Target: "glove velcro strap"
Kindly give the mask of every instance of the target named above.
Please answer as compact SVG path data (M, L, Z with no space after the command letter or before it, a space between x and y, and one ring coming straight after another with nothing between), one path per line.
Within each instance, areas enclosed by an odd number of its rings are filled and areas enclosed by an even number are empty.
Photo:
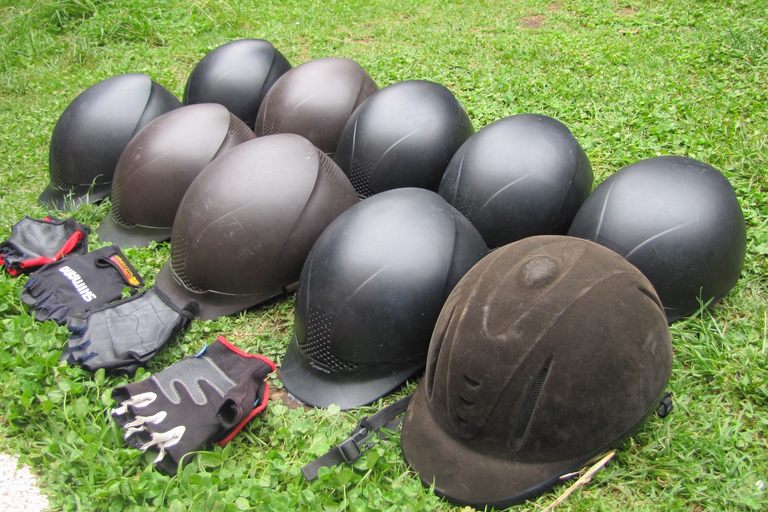
M309 482L318 478L318 472L321 467L331 467L343 463L352 463L375 445L373 438L377 433L380 440L390 437L387 431L399 432L402 424L402 418L413 395L409 395L388 406L371 416L362 418L351 436L325 454L300 469L302 473Z

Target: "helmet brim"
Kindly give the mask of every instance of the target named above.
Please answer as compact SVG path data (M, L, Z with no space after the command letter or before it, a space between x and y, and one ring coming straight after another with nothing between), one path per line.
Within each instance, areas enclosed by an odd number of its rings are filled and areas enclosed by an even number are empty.
M67 189L61 189L50 183L41 194L38 199L40 203L50 208L54 208L60 211L68 211L73 210L83 204L93 204L98 202L109 196L111 192L111 183L96 184L90 185L77 185Z
M587 456L574 459L535 463L527 463L496 458L470 450L466 445L448 435L432 418L426 400L426 386L423 380L419 385L409 405L403 424L401 439L404 458L411 468L418 473L424 487L434 486L434 493L459 506L505 508L540 494L560 481L562 476L579 470L603 449Z
M212 291L196 292L188 289L175 277L170 267L170 260L162 268L156 277L155 286L169 297L174 304L180 308L185 307L189 300L194 300L199 304L200 310L199 316L201 320L214 320L220 317L231 315L245 310L269 299L284 293L284 289L280 288L266 292L254 294L233 295Z
M282 360L280 372L280 379L288 391L297 399L308 405L321 408L326 408L336 403L343 411L366 405L388 394L425 366L426 356L410 361L363 367L358 372L328 372L313 365L311 361L301 353L295 334Z
M162 242L171 240L172 227L161 227L157 228L144 226L138 226L127 227L119 224L111 211L104 219L96 230L101 242L109 242L122 247L146 247L152 242Z

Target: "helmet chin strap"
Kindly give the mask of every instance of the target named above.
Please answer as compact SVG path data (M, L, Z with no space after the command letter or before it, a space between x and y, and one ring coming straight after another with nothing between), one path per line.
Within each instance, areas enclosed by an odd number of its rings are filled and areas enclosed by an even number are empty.
M318 478L318 472L321 467L331 467L343 463L352 463L375 445L373 438L374 434L378 434L379 439L385 439L391 436L388 432L400 432L402 425L402 416L405 412L413 395L411 394L382 409L374 415L363 417L351 435L330 451L301 468L302 473L309 482Z

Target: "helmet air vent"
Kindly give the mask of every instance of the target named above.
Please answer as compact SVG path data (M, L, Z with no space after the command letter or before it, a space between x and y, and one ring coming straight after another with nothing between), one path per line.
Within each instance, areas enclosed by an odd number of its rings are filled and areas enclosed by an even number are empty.
M521 413L518 420L518 424L515 433L515 439L522 439L525 434L539 396L544 384L549 369L545 366L541 371L535 380L531 390L523 405Z

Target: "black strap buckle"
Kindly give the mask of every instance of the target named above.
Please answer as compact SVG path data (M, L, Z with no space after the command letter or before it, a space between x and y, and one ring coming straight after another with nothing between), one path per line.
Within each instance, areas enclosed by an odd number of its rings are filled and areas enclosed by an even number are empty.
M359 424L352 435L340 443L337 448L344 462L351 463L357 460L361 455L369 450L374 446L374 442L369 442L375 432L371 432L366 428Z
M312 481L318 477L318 470L322 467L329 467L345 462L349 464L357 460L366 452L375 446L376 442L373 438L377 433L379 439L385 439L389 437L389 432L400 432L402 420L401 416L405 411L412 395L408 395L380 411L372 416L361 419L352 434L338 445L325 454L301 468L303 474L308 481Z

